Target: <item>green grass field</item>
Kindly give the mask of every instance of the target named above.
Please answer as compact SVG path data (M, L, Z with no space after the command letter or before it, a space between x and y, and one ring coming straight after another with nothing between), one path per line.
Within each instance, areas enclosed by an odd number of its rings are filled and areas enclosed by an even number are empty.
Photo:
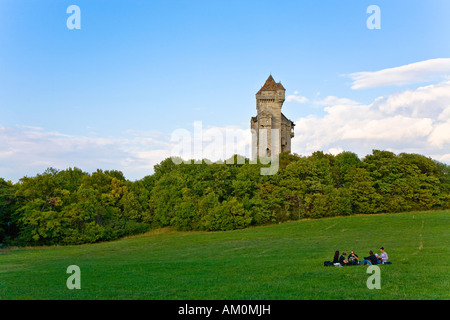
M210 233L202 232L177 232L166 229L158 230L143 235L112 242L78 246L12 249L0 250L0 299L7 299L196 299L216 299L221 300L236 299L321 299L450 299L450 262L449 233L450 211L440 211L328 218L319 220L307 220L235 231ZM335 250L348 252L353 249L360 257L367 256L370 249L377 253L382 245L386 248L392 265L381 265L381 290L369 290L365 284L369 275L365 266L340 267L323 267L323 260L331 260ZM78 265L81 270L81 290L69 290L66 286L67 275L66 270L69 265Z

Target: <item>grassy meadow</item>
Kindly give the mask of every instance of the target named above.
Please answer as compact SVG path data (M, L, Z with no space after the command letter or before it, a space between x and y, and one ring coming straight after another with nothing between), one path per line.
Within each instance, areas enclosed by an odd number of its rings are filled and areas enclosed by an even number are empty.
M0 249L0 299L132 299L185 300L189 299L248 300L286 299L290 300L321 299L450 299L450 262L449 235L450 211L441 211L351 216L298 221L275 225L223 232L179 232L168 229L155 230L146 234L109 242L88 245L72 246ZM366 285L368 275L365 266L340 267L323 267L323 261L332 259L335 250L346 251L354 250L362 259L371 250L378 253L381 246L385 248L393 265L381 265L381 290L369 290ZM81 270L81 290L69 290L66 286L67 275L66 270L69 265L78 265Z

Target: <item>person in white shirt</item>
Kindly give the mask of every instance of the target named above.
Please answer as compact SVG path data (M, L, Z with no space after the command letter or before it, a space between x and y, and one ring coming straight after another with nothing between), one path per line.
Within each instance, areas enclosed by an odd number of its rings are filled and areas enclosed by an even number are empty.
M384 247L381 247L380 249L381 255L380 255L382 259L382 262L385 263L388 261L388 254L385 252Z

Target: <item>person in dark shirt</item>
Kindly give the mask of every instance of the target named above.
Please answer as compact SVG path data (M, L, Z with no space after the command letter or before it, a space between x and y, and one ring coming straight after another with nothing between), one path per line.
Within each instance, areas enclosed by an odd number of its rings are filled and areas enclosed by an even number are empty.
M348 260L346 258L346 252L343 252L339 259L339 263L343 266L349 265L348 264Z
M364 257L364 259L361 264L364 265L376 265L377 263L377 258L374 254L372 250L369 251L369 255L368 257Z
M335 251L334 257L333 259L333 263L339 263L339 251Z
M353 250L352 250L349 256L348 260L350 265L358 265L359 263L359 259L358 255L355 254Z

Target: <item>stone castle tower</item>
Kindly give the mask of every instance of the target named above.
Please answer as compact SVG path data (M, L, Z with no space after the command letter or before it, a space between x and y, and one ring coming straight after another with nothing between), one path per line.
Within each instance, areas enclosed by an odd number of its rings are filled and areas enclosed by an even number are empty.
M281 111L282 106L285 100L285 89L281 83L276 83L271 74L262 88L256 93L256 102L257 116L251 118L251 129L254 130L254 137L257 141L252 143L255 148L254 153L257 157L270 157L281 152L291 152L291 140L294 136L294 128L295 124L290 120L285 117ZM275 133L270 129L276 129ZM268 141L266 143L262 139ZM276 141L271 140L276 139Z

